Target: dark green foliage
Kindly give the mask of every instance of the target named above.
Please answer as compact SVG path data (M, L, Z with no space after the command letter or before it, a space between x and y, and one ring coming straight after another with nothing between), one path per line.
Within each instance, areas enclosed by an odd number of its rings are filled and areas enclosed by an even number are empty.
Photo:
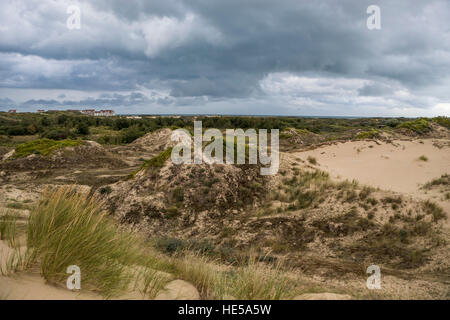
M44 114L30 113L9 114L0 112L0 135L14 136L39 134L40 136L58 140L80 136L85 136L89 134L89 129L93 127L106 127L118 133L114 135L108 135L98 138L99 143L116 144L129 143L147 133L163 128L184 128L192 132L194 118L189 116L177 118L173 117L154 117L143 116L138 119L128 119L124 117L96 117L83 115L78 112L48 112ZM245 130L249 128L260 129L277 129L281 131L290 128L294 128L300 133L311 133L320 134L333 139L341 137L354 137L345 133L359 131L372 133L387 128L407 128L419 134L425 133L430 130L430 120L424 118L413 120L403 118L393 119L385 118L355 119L278 117L256 117L234 116L224 116L222 117L197 117L203 124L203 128L216 128L220 129L235 128L241 128ZM448 117L437 117L432 121L448 128Z
M371 139L375 138L379 136L379 132L376 130L372 129L369 131L364 131L357 134L357 139Z
M110 194L112 191L111 187L109 186L104 186L106 187L101 187L99 190L100 194L104 195L106 194Z
M437 117L433 118L433 121L438 124L447 128L448 129L450 129L450 118L448 117L440 116L442 117Z
M144 163L142 167L143 169L154 168L158 168L163 166L166 161L170 158L172 152L172 148L171 147L162 152L158 155L149 160L148 160Z
M64 129L52 129L54 130L50 130L43 133L42 136L44 138L55 140L64 140L68 138L70 134L70 133L68 130Z
M90 132L88 124L84 122L82 122L78 124L76 129L76 133L80 135L88 135Z
M144 130L138 126L133 126L128 128L121 131L120 138L121 143L125 143L126 144L130 143L144 135L145 135L145 130Z
M431 130L430 121L425 118L421 118L416 120L403 122L397 125L397 128L405 128L415 132L419 134L422 134L427 132Z
M79 140L69 140L57 141L49 139L41 139L18 145L15 150L14 157L18 158L25 157L32 154L38 154L46 156L59 149L67 147L74 147L83 144L83 141Z

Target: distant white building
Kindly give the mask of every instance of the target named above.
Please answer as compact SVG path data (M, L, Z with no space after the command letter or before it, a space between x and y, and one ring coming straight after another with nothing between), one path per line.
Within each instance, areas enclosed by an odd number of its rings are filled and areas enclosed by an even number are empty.
M115 115L115 111L113 110L103 110L87 109L83 109L85 110L81 110L80 112L85 115L96 116L100 116L104 117L113 116Z
M103 117L114 116L115 114L116 113L112 110L100 110L95 112L95 116L105 116Z
M94 116L96 111L94 110L96 109L84 109L86 110L81 110L81 112L82 114Z

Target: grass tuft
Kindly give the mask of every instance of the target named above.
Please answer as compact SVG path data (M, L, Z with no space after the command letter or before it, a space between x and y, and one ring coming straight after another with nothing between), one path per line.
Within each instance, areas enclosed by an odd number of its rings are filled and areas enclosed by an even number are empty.
M422 155L416 160L426 162L429 160L428 157L424 156L426 155Z
M139 239L131 233L119 230L113 222L101 208L102 204L96 199L85 194L78 193L69 188L61 188L56 190L49 189L45 191L41 200L31 213L29 218L27 236L27 245L31 251L29 264L39 262L44 278L49 281L62 282L67 278L66 270L68 266L75 265L80 266L83 284L98 290L106 297L114 296L127 288L133 275L129 267L140 263L141 253L139 246Z
M315 165L317 164L317 159L314 157L310 156L309 155L307 159L310 164Z

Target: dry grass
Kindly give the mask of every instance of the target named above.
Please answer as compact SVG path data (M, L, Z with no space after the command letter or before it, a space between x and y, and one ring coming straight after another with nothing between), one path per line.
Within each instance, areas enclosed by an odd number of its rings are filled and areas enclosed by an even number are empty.
M248 263L242 266L232 268L231 266L220 265L213 261L208 260L206 257L189 253L182 258L175 258L172 261L175 267L177 276L194 284L197 288L204 299L225 299L230 298L250 300L276 300L289 298L292 294L293 290L293 285L280 264L274 266L258 262L255 257L249 259Z
M63 283L67 278L66 270L69 265L76 265L80 267L82 276L83 286L97 291L107 298L119 295L130 288L133 280L143 282L139 289L144 295L152 297L168 281L162 275L154 271L151 267L154 263L151 252L144 251L143 242L139 236L125 230L120 230L101 208L103 204L97 199L68 188L45 190L39 203L32 209L28 220L26 233L27 241L27 252L16 250L7 260L5 274L34 266L39 266L42 274L47 281L58 283ZM10 215L5 215L0 222L1 237L9 242L10 247L17 248L17 226L16 219Z

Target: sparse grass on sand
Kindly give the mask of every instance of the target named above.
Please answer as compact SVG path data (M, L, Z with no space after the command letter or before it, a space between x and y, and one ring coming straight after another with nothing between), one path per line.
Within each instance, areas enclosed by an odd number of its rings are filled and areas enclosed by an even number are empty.
M445 174L438 178L434 179L423 186L424 189L429 189L433 187L434 186L450 186L450 174Z
M15 158L20 158L25 157L32 154L39 154L44 156L48 155L57 150L62 148L69 147L75 147L83 144L83 140L64 140L58 141L45 138L21 144L16 147L14 155Z
M426 162L429 160L428 157L424 156L426 155L422 155L416 160Z
M307 159L309 163L313 165L317 165L317 159L314 157L310 156L309 155Z

